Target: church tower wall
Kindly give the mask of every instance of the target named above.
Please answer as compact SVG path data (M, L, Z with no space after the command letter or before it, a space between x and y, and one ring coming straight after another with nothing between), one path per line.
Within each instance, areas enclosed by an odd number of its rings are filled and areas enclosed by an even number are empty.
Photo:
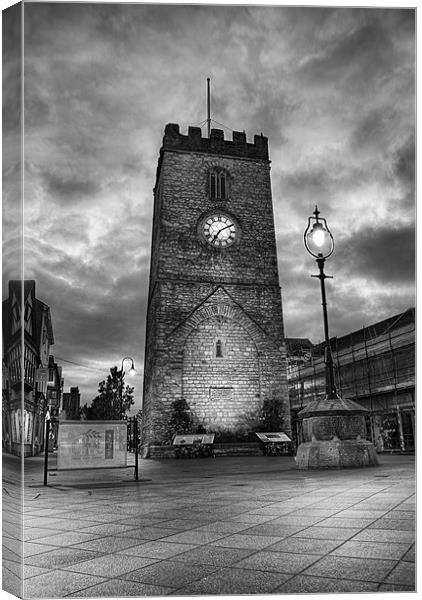
M143 444L168 442L168 425L172 415L172 405L175 400L185 399L196 422L210 431L248 429L254 431L265 399L277 401L284 416L283 431L290 430L282 308L278 274L267 137L255 136L253 144L247 142L245 133L233 132L233 140L225 140L222 131L212 129L210 138L202 138L200 129L191 127L187 135L180 134L178 125L170 124L166 128L157 169L147 324L144 383L144 405Z

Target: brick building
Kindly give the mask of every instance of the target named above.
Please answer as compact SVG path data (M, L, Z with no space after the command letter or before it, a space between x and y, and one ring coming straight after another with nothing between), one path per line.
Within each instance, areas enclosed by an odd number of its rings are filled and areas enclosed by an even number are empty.
M48 385L53 392L54 382L49 380L49 351L54 342L50 310L48 306L35 296L35 281L31 280L24 281L23 290L21 280L9 281L8 298L3 301L3 387L3 445L7 451L19 455L36 455L43 447L45 418L48 407ZM22 343L22 327L24 328L23 347ZM22 378L22 363L25 371Z
M367 436L377 447L379 451L413 451L415 447L415 309L411 308L397 315L337 338L331 338L331 345L335 368L336 387L343 397L352 399L368 410L367 421ZM289 392L294 436L297 442L301 442L301 424L296 414L310 401L325 394L324 344L315 345L310 349L308 339L287 338Z
M142 438L145 456L150 445L169 442L169 426L175 401L185 399L195 425L211 432L244 433L262 425L262 409L266 402L277 403L284 430L289 433L290 429L282 307L278 273L267 137L256 135L252 144L247 142L245 133L233 132L233 140L225 140L222 130L211 130L210 138L203 138L199 128L189 126L188 135L181 135L178 125L170 124L166 126L159 159L154 194L154 210L146 339Z

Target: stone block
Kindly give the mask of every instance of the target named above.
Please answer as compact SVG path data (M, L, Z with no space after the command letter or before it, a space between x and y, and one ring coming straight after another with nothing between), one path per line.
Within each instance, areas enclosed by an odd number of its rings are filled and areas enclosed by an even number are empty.
M354 467L365 467L378 465L378 459L373 444L365 440L343 440L336 439L332 440L317 440L303 443L299 446L295 460L297 468L302 470L311 469L316 469Z

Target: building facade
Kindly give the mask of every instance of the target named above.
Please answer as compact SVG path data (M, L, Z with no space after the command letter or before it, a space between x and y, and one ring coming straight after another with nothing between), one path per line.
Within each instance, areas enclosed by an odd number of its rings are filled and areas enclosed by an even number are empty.
M43 447L44 441L45 419L48 408L49 364L49 351L54 342L50 310L46 304L35 297L35 280L23 281L9 281L9 296L3 303L3 446L7 451L17 455L36 455Z
M336 387L343 397L352 399L368 410L367 421L367 436L376 446L378 451L414 451L415 447L415 310L412 308L402 313L341 337L331 339L331 345L335 367ZM309 339L287 339L289 392L294 436L297 443L301 442L301 424L296 414L310 402L325 393L324 343L309 348Z
M60 418L66 420L80 420L80 394L78 386L70 388L69 392L65 392L63 393L61 410L60 414Z
M254 143L247 142L245 133L233 132L233 140L225 140L223 131L211 130L210 138L202 138L201 128L189 127L188 135L181 135L178 125L170 124L166 126L158 164L154 197L154 210L145 358L142 442L146 456L150 445L169 443L169 427L177 402L185 402L195 426L204 431L241 433L252 430L261 422L265 403L277 404L284 431L290 432L290 423L281 296L278 274L267 137L254 136Z

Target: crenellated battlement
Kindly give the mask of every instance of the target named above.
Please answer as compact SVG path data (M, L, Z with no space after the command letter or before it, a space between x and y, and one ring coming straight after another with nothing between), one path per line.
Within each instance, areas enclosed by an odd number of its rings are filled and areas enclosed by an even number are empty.
M224 140L224 131L219 129L211 129L210 137L202 137L202 128L189 126L187 135L180 134L179 124L170 123L166 125L163 140L162 150L176 150L223 154L236 157L268 160L268 138L262 135L254 135L254 143L248 143L245 132L232 131L232 140Z

